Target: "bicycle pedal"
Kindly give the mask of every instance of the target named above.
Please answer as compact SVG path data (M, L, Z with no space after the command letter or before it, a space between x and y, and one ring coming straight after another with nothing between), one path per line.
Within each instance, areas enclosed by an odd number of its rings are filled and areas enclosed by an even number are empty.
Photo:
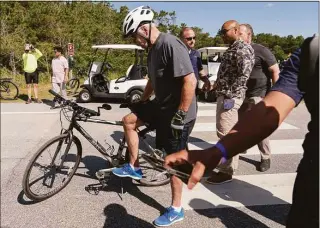
M101 186L99 182L99 184L92 184L85 187L85 191L86 191L91 194L92 191L95 195L98 195L100 191L104 188L102 184ZM99 187L95 185L100 185Z

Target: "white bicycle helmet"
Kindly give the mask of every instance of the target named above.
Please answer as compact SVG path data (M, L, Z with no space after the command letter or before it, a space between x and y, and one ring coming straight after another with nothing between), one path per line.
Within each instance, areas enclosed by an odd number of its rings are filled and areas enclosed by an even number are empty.
M128 36L136 31L141 24L146 22L150 22L153 20L154 14L150 7L146 6L142 6L138 7L129 12L125 18L123 24L123 30L124 36Z

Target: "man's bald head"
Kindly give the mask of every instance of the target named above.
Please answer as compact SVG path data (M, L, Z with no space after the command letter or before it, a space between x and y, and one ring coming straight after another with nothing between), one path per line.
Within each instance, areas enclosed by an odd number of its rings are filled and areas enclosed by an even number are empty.
M239 39L239 23L235 20L229 20L224 23L221 28L221 34L223 39L225 43L230 44L231 44L235 41Z
M234 27L235 28L239 28L239 23L235 20L231 20L227 21L223 24L221 29L225 29L226 30L230 29Z

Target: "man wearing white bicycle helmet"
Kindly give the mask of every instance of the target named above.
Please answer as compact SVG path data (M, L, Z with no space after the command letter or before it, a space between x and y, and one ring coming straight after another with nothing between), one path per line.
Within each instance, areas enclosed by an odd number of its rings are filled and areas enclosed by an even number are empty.
M148 74L149 80L146 86L141 101L134 108L133 113L127 115L123 118L125 137L127 142L130 155L130 163L126 164L123 167L112 170L114 174L121 177L130 177L134 179L142 179L142 173L139 166L138 155L139 142L136 128L140 126L147 125L156 129L156 143L158 149L164 149L167 154L169 154L186 148L188 139L194 125L196 117L196 99L195 94L196 80L186 45L178 38L169 34L161 33L152 22L154 14L150 8L145 6L141 6L128 13L123 22L123 32L126 37L130 36L134 38L136 44L146 49L150 49L148 55ZM166 209L165 213L157 218L153 223L158 226L168 226L176 222L183 220L184 214L181 204L182 187L183 183L178 177L171 177L172 203L170 207ZM151 102L149 99L154 91L155 97ZM192 166L183 168L190 168L191 172Z

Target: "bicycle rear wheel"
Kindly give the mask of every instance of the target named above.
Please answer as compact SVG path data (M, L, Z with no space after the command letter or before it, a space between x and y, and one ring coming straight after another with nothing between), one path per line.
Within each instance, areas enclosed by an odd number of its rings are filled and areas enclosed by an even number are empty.
M82 156L82 149L80 141L77 137L73 136L72 138L67 134L63 134L52 139L45 143L35 154L27 166L24 174L22 184L25 195L32 200L39 201L46 199L54 195L60 191L70 182L78 167ZM36 174L34 178L32 177L34 173ZM41 194L40 190L44 190Z
M19 89L18 88L13 82L4 80L0 82L0 97L5 100L12 100L16 99L19 93Z

